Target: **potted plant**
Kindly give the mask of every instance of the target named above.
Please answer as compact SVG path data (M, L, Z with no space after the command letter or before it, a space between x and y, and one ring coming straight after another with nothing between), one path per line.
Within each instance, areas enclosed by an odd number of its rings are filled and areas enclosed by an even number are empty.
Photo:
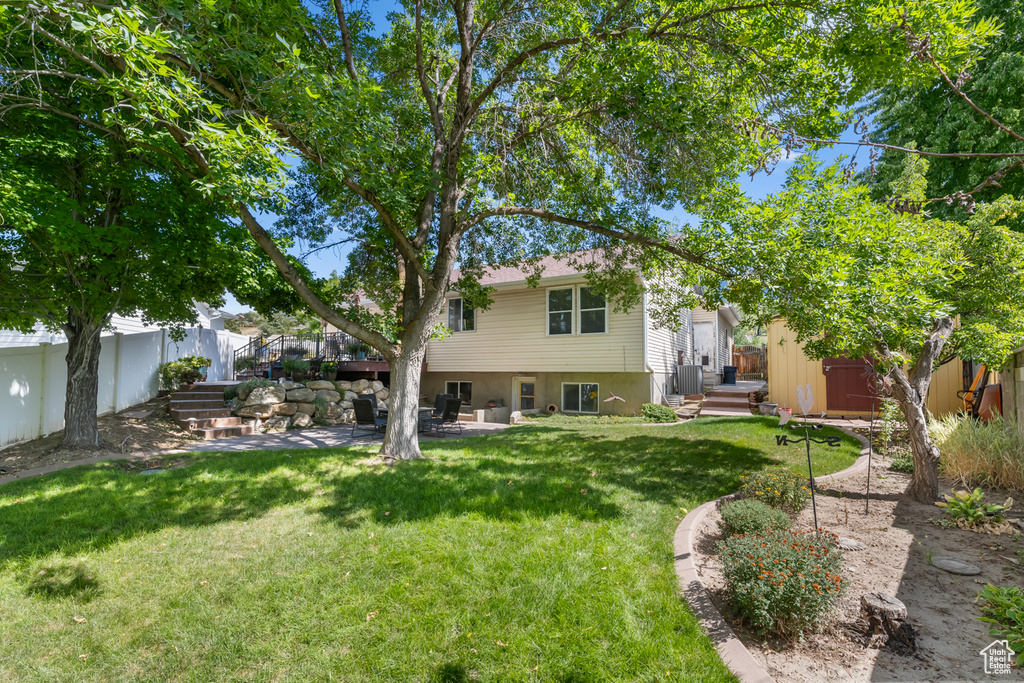
M282 370L287 373L292 381L300 382L304 380L306 373L309 369L310 365L308 361L293 359L288 359L281 362Z
M366 352L362 345L355 343L346 345L346 349L351 357L356 360L366 360Z
M332 361L326 361L321 364L320 369L325 380L330 381L334 381L337 376L337 364Z

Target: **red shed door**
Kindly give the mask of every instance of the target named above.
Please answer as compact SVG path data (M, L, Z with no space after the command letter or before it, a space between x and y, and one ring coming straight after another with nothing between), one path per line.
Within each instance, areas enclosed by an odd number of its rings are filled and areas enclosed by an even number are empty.
M826 379L826 393L827 409L830 414L840 414L844 412L869 412L872 408L872 401L870 397L876 393L871 380L874 372L869 361L863 358L855 359L840 357L822 359L822 369ZM878 409L877 399L874 407Z

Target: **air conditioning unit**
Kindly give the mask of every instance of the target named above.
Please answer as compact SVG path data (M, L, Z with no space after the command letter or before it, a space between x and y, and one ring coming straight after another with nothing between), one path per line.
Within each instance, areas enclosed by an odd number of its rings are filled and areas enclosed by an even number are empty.
M690 395L703 393L704 380L703 379L703 367L699 365L677 365L677 381L678 393L684 395Z

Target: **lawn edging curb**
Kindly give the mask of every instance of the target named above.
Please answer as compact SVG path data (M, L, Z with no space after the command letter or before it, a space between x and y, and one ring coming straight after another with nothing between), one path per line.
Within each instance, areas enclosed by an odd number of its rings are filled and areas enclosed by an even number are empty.
M714 643L720 656L733 674L743 683L775 683L775 679L759 664L712 602L706 588L701 580L694 558L693 541L710 511L725 502L738 497L737 492L704 503L688 513L677 527L674 537L675 569L680 587L690 607L706 633ZM862 445L861 454L851 466L838 472L822 477L815 477L816 484L834 481L865 473L868 468L868 443L865 437L846 428L836 427L842 432L857 439Z

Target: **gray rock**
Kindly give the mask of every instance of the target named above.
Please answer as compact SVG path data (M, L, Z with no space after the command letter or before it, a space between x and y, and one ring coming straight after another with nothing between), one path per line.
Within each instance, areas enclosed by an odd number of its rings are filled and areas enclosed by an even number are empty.
M254 389L245 400L247 406L259 404L276 404L285 402L287 391L279 386L272 386L270 387L259 387Z
M344 410L353 409L353 405L352 401L347 400L343 400L339 402L339 406Z
M237 391L236 395L241 401L245 401L253 388L243 383L239 385Z
M376 392L376 395L379 400L387 400L389 397L389 391L386 389L381 389Z
M305 403L312 402L315 396L315 392L311 389L306 387L302 387L294 389L287 392L287 401Z
M230 411L235 414L245 405L243 401L236 397L227 402L227 406Z
M981 569L973 564L955 558L944 556L934 556L930 559L932 565L947 572L960 575L971 576L981 574Z
M290 381L286 381L278 384L279 386L287 391L289 391L303 387L303 385L295 382Z
M838 537L838 542L841 549L845 551L857 551L866 549L866 545L858 540L846 537Z
M297 403L297 414L305 414L311 416L315 414L315 404L311 403Z
M278 417L272 417L265 422L263 426L265 432L278 432L287 430L291 424L291 417L280 416Z
M338 403L328 403L326 417L329 419L337 419L342 415L343 411Z
M351 390L352 383L349 381L337 381L333 384L335 384L336 390L342 393L346 392Z
M377 380L372 380L369 385L370 390L375 393L379 392L384 389L383 383Z
M315 380L306 383L306 388L310 389L314 391L323 390L335 391L336 388L333 382L322 380Z
M286 403L276 404L273 406L275 415L288 416L296 415L297 409L297 403L284 402Z
M341 400L342 396L339 392L331 390L319 390L314 393L316 393L316 397L321 398L328 403L335 403Z
M369 385L369 380L364 379L360 379L352 383L351 390L357 393L362 393Z
M304 428L312 425L312 419L309 414L301 413L296 413L292 419L291 425L295 428Z
M256 404L254 405L246 405L239 409L236 414L241 417L257 418L261 419L270 418L273 414L273 406L268 404Z
M355 418L354 410L348 409L343 411L340 421L344 423L350 423L354 422Z
M358 395L353 391L349 390L344 392L343 396L344 400L348 401L352 401L358 398Z

